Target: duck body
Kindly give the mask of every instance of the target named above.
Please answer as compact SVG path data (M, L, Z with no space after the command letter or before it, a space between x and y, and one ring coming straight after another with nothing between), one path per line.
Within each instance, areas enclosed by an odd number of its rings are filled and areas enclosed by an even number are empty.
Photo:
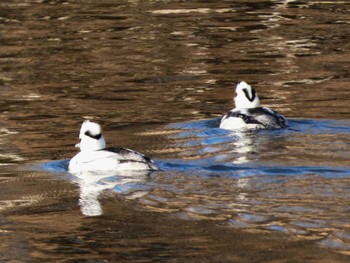
M237 85L236 90L236 96L234 100L236 107L228 112L221 120L220 124L220 128L230 130L242 130L265 129L275 129L286 128L288 125L286 118L278 112L266 107L261 107L259 98L255 90L249 85L245 82L242 82Z
M220 128L224 129L233 130L237 129L240 130L265 129L278 129L285 128L289 125L285 117L277 112L269 108L263 107L257 107L255 108L250 108L234 109L230 111L221 119Z
M88 121L85 121L81 128L79 137L81 141L76 146L80 148L80 152L71 159L69 163L68 170L71 172L96 171L132 171L153 170L157 170L157 168L153 161L148 157L136 151L126 148L116 147L106 148L104 137L102 135L100 126L96 123Z
M157 170L156 166L152 160L146 156L138 152L125 148L107 148L99 150L90 152L81 152L72 158L69 164L69 171L92 171L96 170L101 171L110 171L114 170L119 171L129 171L136 170L134 171L147 170Z

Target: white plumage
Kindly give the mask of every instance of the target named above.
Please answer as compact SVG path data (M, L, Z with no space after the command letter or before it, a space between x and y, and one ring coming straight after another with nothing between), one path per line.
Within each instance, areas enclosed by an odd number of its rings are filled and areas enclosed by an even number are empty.
M99 124L89 121L84 121L81 127L79 137L81 142L75 146L80 148L80 152L70 160L68 168L70 172L93 171L110 171L151 170L157 170L156 166L152 160L144 155L138 152L125 148L114 147L110 148L106 148L106 144Z
M253 88L245 82L240 82L236 88L236 96L234 100L236 108L231 110L221 119L220 128L231 130L241 130L275 128L283 128L287 127L288 123L284 116L277 112L269 108L260 106L260 101L258 96L254 88Z

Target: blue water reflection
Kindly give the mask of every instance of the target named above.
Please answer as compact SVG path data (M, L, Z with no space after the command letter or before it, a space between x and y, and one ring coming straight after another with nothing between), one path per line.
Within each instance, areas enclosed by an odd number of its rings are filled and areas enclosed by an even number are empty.
M348 239L350 222L347 217L348 211L348 198L350 170L349 162L350 150L348 138L350 131L350 121L291 119L289 128L284 130L265 130L245 132L234 132L216 128L219 119L205 120L172 124L161 128L164 139L169 142L168 148L160 150L166 153L155 161L160 170L152 173L85 173L72 175L70 179L79 186L80 192L79 204L83 215L96 216L103 214L103 195L109 192L128 198L137 199L147 209L172 212L175 216L185 219L195 219L202 218L219 220L232 227L276 231L318 240L320 245L345 250L350 244ZM47 171L67 173L67 160L45 163L41 168Z

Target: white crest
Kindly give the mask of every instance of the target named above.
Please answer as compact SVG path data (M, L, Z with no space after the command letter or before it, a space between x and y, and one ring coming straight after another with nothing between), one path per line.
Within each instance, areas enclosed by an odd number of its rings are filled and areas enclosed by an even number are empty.
M106 146L105 140L102 134L101 126L97 123L88 120L84 121L81 127L79 136L80 140L80 143L75 146L79 147L81 151L94 151L102 149L104 149Z
M247 108L253 108L260 107L260 102L259 98L254 89L249 85L246 82L242 81L237 85L236 90L236 97L234 98L236 109Z

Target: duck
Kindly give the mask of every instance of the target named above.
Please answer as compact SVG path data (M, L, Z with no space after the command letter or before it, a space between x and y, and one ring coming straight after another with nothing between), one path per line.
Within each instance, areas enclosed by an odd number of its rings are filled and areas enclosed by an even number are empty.
M80 149L80 152L73 157L69 162L68 171L72 173L82 172L111 171L119 172L126 171L153 171L158 169L153 160L141 153L127 148L117 147L106 147L106 142L102 133L101 127L98 123L86 120L82 123L79 135L80 142L74 146Z
M260 104L260 100L255 89L248 84L244 80L236 85L236 98L234 96L235 108L231 110L223 116L220 122L220 128L228 130L244 130L267 129L279 129L288 127L288 122L286 118L281 114L276 111L266 107L262 107Z

